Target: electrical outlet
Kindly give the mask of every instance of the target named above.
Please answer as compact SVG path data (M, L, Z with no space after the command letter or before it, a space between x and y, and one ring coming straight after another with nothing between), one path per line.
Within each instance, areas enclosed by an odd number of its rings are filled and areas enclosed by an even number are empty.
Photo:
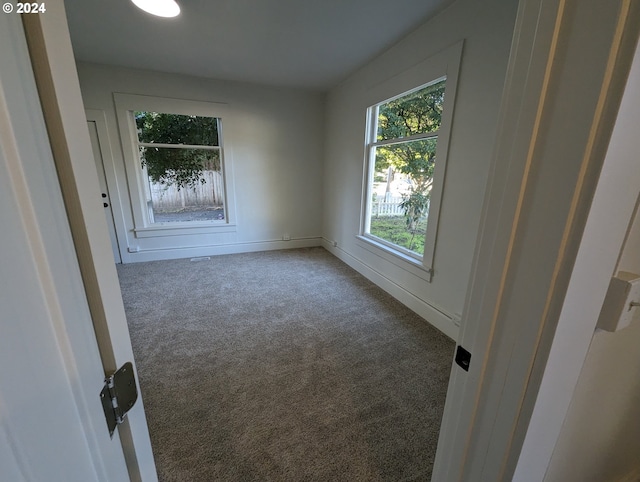
M286 233L282 236L283 241L290 241L291 239L291 238L290 234Z

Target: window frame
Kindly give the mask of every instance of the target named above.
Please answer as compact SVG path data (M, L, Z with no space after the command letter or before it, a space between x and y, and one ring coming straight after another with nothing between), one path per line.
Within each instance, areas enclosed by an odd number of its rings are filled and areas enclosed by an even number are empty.
M360 224L358 238L362 242L362 247L408 270L431 283L434 273L434 263L440 214L444 189L451 131L463 42L459 42L392 78L377 84L367 92L367 98L364 151L364 160ZM415 253L369 233L372 190L375 171L375 147L398 141L377 141L377 124L378 110L381 105L412 93L445 79L445 97L440 127L437 131L400 138L401 142L437 137L437 157L434 170L423 257Z
M128 94L114 93L114 98L125 163L134 224L133 229L134 235L139 238L188 234L200 234L236 231L236 227L232 157L227 141L228 133L224 132L229 124L229 109L228 104ZM145 169L140 167L139 142L134 115L136 111L154 112L218 118L218 146L194 146L186 145L172 148L219 148L221 164L221 173L223 181L225 220L218 220L163 222L151 222L147 207L145 183L149 184ZM157 148L165 145L156 144Z

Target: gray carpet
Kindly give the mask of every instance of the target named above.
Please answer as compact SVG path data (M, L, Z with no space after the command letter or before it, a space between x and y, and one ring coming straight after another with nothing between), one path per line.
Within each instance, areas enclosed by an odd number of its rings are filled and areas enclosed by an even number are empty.
M451 340L322 248L312 248L211 257L209 261L176 260L120 265L118 269L160 481L426 481L430 479L454 347Z

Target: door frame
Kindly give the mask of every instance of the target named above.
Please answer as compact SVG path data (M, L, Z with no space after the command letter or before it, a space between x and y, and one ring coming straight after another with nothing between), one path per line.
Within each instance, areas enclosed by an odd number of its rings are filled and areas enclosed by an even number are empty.
M596 0L520 0L494 152L458 342L473 354L469 373L453 364L434 469L433 481L511 480L515 473L553 341L582 237L638 38L640 1L624 0L606 3ZM580 365L581 353L577 351L566 355Z
M625 252L638 250L639 244L630 245L630 235L634 229L640 229L640 225L634 226L640 201L640 173L637 154L640 150L640 138L637 134L640 123L640 48L636 48L636 52L595 193L563 306L531 417L513 480L543 480L546 476L557 481L559 464L571 471L575 470L569 458L585 456L579 449L572 450L560 442L566 439L566 422L575 421L576 409L585 401L580 399L581 385L593 370L592 360L598 339L623 338L634 335L627 332L622 333L598 334L598 323L611 279L620 270L637 272L637 268L621 264ZM615 463L619 470L608 473L622 474L624 470L633 470L620 480L640 480L640 466L630 467L628 458L627 465ZM618 396L630 403L629 394L610 394L615 400ZM611 458L604 457L599 463L611 466ZM605 411L604 415L613 424L611 411ZM583 418L578 423L588 427L588 421ZM624 370L628 367L619 365L615 369ZM611 440L600 440L606 443L611 444ZM598 432L598 438L605 434Z
M638 2L619 0L616 9L607 3L617 22L600 21L597 0L521 0L516 26L493 165L483 209L482 230L479 235L461 328L460 343L473 352L471 370L467 373L453 366L434 471L434 480L505 480L517 459L540 383L539 372L544 368L606 148L632 56L629 44L637 40L637 28L629 20L637 17ZM91 152L85 122L81 96L62 0L48 2L46 15L25 16L24 21L67 208L98 339L128 341L100 347L106 367L112 368L132 357L126 320L99 202L95 201L97 176L85 162ZM552 183L553 176L539 176L550 168L549 160L558 155L558 132L544 131L542 124L563 118L556 108L558 96L562 96L563 110L575 114L584 94L569 82L577 72L591 81L587 92L598 100L586 116L579 116L560 140L578 159L563 175L569 182L569 196L562 196L563 189ZM129 417L130 442L129 453L135 455L141 480L153 480L156 476L141 400ZM541 222L534 210L554 196L555 206L562 216L546 227L549 236L534 246L525 242ZM536 283L525 283L519 268L535 260L541 251L550 270L537 274ZM519 296L532 289L543 301L535 305L533 322L526 302ZM591 64L582 66L584 53L593 53ZM593 42L605 38L606 52ZM563 70L562 65L574 66L576 71ZM594 21L602 25L594 31L590 27Z
M23 23L30 56L65 205L105 374L111 374L129 360L135 365L124 307L101 201L95 194L100 189L94 162L89 162L93 155L63 0L48 1L46 15L23 15ZM158 481L144 409L144 402L138 385L139 399L118 428L130 477L134 481Z

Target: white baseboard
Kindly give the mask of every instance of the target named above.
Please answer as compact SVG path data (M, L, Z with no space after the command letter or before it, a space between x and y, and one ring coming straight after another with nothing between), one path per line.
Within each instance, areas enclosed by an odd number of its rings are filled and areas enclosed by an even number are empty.
M286 241L279 240L242 243L194 247L157 249L153 250L143 250L132 253L126 253L126 263L200 257L253 252L299 248L312 247L317 247L322 245L322 238L318 237L311 238L293 239Z
M436 328L455 341L458 337L459 329L454 319L400 286L324 238L318 237L313 238L293 239L286 241L279 240L209 246L144 250L127 254L125 262L141 262L231 254L322 246L328 251L354 269L425 319Z
M322 245L325 249L367 278L399 301L422 317L436 328L455 341L457 341L459 334L459 328L454 319L431 305L426 301L417 297L402 287L342 249L330 241L323 238Z

